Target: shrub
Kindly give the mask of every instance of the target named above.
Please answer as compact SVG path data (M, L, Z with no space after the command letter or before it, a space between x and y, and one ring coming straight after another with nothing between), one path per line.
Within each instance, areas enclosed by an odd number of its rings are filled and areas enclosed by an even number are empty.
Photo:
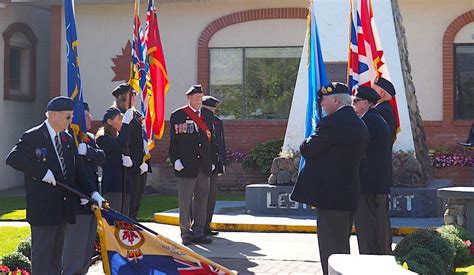
M393 252L398 261L407 261L407 262L411 270L409 262L414 262L420 264L424 263L426 259L421 258L422 254L415 253L411 252L417 248L422 248L436 255L440 258L439 264L444 273L453 269L453 262L455 255L455 249L448 240L444 239L439 232L432 230L421 230L404 237ZM437 265L428 265L427 268L433 268L432 271L425 274L438 274L435 269L439 269ZM414 257L416 258L409 258Z
M278 157L280 152L283 145L283 139L279 139L277 140L273 140L269 141L259 144L252 149L248 155L247 159L243 160L243 167L249 168L254 167L258 168L262 172L268 174L270 171L272 163L274 158Z
M428 249L421 247L416 247L405 255L396 259L400 264L407 263L409 270L416 272L423 275L434 274L445 274L446 272L444 268L443 261L439 255L428 250Z
M17 248L17 252L21 253L22 254L28 258L31 262L31 237L29 236L19 244Z
M3 264L4 265L10 268L10 270L14 270L19 269L25 270L29 272L31 271L31 263L29 259L25 256L22 254L18 252L12 252L14 253L4 256L2 260Z
M469 250L463 240L470 240L470 233L463 228L452 225L446 225L441 227L436 230L441 233L441 236L449 242L451 246L455 248L455 255L453 263L455 267L462 266L468 263L470 259L470 255Z
M455 235L459 238L464 241L469 240L474 240L474 236L464 228L458 226L452 225L444 225L440 227L436 230L442 233L451 234Z

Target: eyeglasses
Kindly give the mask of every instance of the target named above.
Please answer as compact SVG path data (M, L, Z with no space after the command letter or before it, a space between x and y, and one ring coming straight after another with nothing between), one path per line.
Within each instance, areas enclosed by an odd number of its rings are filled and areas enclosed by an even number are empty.
M356 103L360 101L363 101L365 99L358 98L354 98L353 101L353 103Z

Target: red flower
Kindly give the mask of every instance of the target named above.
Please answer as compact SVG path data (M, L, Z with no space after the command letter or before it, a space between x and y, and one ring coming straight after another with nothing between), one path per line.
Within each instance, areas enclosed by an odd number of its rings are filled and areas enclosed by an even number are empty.
M68 141L68 140L66 136L65 135L61 135L61 140L65 145Z
M31 274L27 271L22 269L17 268L14 272L13 270L13 274L16 275L29 275Z
M10 272L10 271L9 267L5 266L0 266L0 272L5 272L6 273Z

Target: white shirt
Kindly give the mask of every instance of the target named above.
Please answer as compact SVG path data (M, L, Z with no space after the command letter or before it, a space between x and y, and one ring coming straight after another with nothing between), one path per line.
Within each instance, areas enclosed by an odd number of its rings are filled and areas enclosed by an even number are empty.
M61 167L63 168L59 156L58 152L58 148L56 148L55 139L58 133L55 132L55 131L50 124L48 120L45 120L45 123L47 127L49 134L50 135L52 144L55 149L56 155Z
M199 112L198 118L199 117L201 117L201 109L197 110L195 110L189 103L188 105L194 113ZM195 128L195 129L199 134L199 129L198 125L194 122Z

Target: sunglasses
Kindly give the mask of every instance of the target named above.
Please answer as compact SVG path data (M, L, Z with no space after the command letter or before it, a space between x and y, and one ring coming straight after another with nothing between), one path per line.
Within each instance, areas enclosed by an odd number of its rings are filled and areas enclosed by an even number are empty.
M353 103L356 103L360 101L363 101L365 99L358 98L354 98L353 101Z

